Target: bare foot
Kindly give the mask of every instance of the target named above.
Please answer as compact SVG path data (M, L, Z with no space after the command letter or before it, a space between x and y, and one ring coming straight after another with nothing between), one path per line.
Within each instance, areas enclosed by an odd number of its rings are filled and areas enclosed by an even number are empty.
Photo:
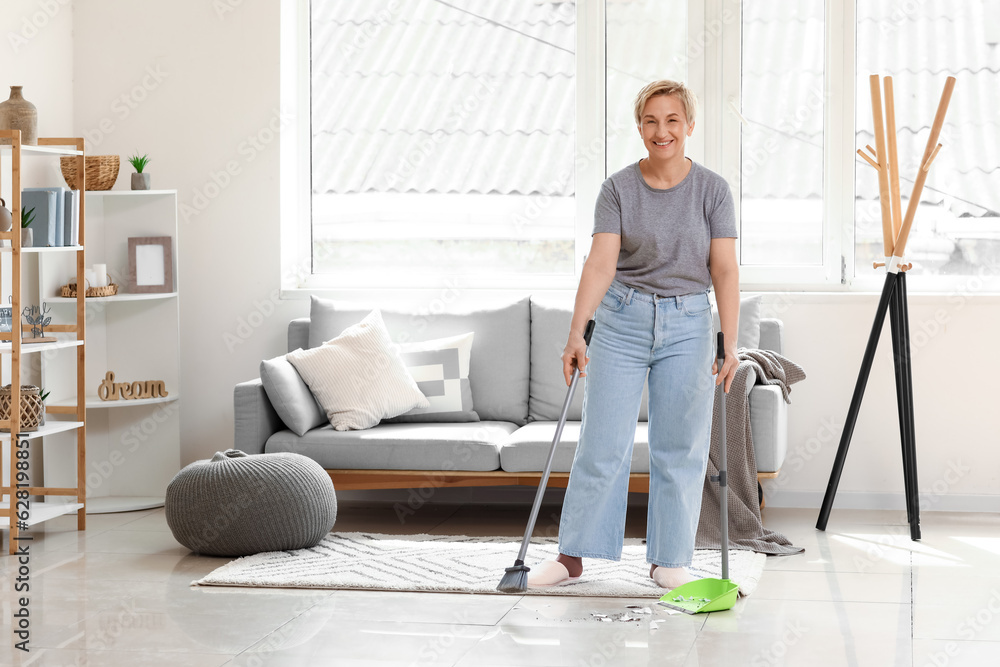
M651 565L650 574L651 578L661 587L670 590L689 582L698 578L691 576L684 567L672 568L660 567L662 566Z
M583 569L582 558L578 557L568 556L560 553L555 560L565 566L571 578L572 577L578 577L582 575Z

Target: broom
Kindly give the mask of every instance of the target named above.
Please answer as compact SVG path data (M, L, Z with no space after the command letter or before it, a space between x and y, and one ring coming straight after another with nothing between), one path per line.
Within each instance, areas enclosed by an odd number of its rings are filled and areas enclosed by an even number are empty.
M568 391L556 429L545 467L537 490L526 530L514 565L505 569L505 573L496 590L503 593L524 593L527 589L527 575L530 569L524 562L528 545L536 523L537 517L550 473L557 445L561 437L562 432L580 373L579 366L575 366ZM589 346L595 324L595 320L589 320L584 336L585 343Z

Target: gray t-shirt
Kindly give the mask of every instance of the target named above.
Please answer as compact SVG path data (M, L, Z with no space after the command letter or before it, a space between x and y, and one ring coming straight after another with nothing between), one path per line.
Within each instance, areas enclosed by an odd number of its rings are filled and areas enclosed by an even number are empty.
M638 161L620 170L604 181L596 203L594 233L609 232L621 235L621 248L617 265L616 278L630 286L664 296L684 295L711 288L709 257L711 238L737 238L733 198L728 185L722 177L692 160L690 172L678 185L668 189L653 188L644 180Z

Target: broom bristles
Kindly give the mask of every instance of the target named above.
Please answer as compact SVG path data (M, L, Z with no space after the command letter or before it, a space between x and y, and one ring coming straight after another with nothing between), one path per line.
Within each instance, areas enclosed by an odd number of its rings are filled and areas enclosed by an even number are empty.
M524 565L522 560L516 560L514 566L505 569L505 574L498 585L497 590L503 593L522 593L526 591L527 587L527 574L530 568Z

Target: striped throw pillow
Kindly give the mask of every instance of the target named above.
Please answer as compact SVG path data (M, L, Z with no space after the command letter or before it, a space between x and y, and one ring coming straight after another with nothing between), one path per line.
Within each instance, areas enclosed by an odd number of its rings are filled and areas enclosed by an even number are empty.
M417 407L428 407L429 403L403 364L383 322L380 311L376 309L357 324L347 328L337 337L315 348L290 352L285 356L295 368L322 407L335 430L341 431L370 428L383 419L399 415Z

